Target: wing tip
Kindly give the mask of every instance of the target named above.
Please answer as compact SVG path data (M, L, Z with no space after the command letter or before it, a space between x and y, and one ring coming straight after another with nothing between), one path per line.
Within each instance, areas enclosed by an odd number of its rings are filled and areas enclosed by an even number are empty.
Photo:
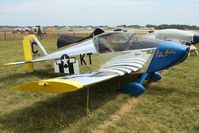
M84 87L83 85L77 82L71 80L65 79L57 79L59 78L56 79L42 80L35 82L28 83L23 85L19 86L16 87L16 90L23 91L30 91L37 92L54 93L63 93L75 91L80 89Z

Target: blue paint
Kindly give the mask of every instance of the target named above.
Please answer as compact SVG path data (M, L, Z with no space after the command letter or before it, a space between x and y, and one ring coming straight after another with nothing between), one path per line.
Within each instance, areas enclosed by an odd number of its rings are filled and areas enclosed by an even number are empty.
M162 41L159 46L158 46L155 54L147 71L148 73L152 73L161 70L166 69L176 64L180 63L185 60L188 55L189 51L189 47L186 46L181 44L169 41Z
M129 83L123 86L121 89L123 93L127 93L133 95L134 96L138 96L144 92L145 90L144 86L139 83L134 82L130 82L132 83Z
M138 83L143 84L145 80L148 76L148 73L145 73L141 75L137 82Z

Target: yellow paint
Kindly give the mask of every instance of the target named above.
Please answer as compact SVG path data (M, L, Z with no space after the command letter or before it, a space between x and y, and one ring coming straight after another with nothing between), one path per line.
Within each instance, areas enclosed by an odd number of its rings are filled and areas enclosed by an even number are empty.
M25 61L31 61L32 59L32 53L31 40L34 38L36 38L35 35L28 35L23 38L23 43L24 57ZM34 68L33 63L30 63L26 64L26 69L29 73L30 72L34 71Z
M45 92L48 93L62 93L75 91L80 89L84 87L83 85L77 82L67 79L63 79L55 78L56 79L43 80L36 82L29 83L21 86L19 86L16 88L17 90L26 91Z

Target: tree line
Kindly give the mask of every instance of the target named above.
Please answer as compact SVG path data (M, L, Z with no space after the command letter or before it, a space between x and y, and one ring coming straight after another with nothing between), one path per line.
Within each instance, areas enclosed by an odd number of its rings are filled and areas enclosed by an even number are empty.
M163 29L179 29L183 30L188 29L195 30L199 30L199 26L191 25L176 24L167 24L155 25L147 24L146 27L148 28Z

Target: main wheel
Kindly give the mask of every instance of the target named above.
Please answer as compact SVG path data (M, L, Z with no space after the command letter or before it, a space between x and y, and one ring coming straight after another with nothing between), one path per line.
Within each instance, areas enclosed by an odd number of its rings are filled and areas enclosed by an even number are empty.
M148 80L153 81L157 81L162 79L160 78L162 78L160 73L156 72L155 72L151 74L150 75L148 78Z
M135 82L130 82L132 83L129 83L121 87L121 89L123 93L127 93L133 95L134 96L138 96L144 92L145 90L144 86L140 84Z

